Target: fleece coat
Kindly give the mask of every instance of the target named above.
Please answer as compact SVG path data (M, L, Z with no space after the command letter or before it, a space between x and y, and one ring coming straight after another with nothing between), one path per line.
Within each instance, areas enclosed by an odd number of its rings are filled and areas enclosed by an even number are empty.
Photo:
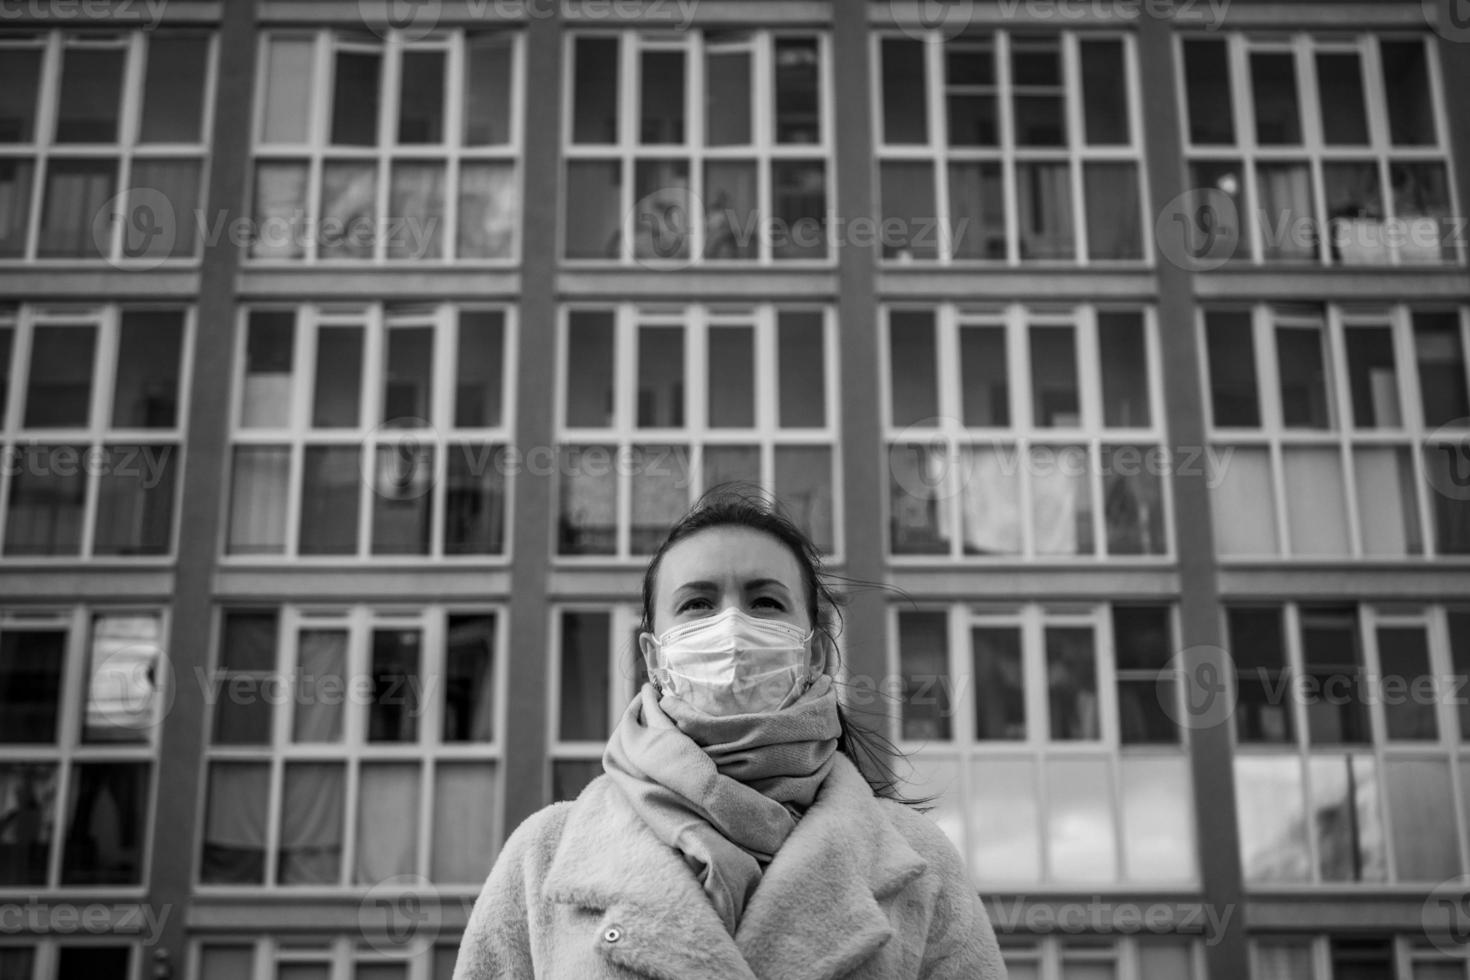
M933 821L903 805L876 797L851 760L839 752L813 803L769 864L732 938L680 854L655 838L605 774L593 780L575 800L550 805L525 820L509 838L474 906L459 953L453 980L849 980L1005 980L1006 974L991 925L955 848Z

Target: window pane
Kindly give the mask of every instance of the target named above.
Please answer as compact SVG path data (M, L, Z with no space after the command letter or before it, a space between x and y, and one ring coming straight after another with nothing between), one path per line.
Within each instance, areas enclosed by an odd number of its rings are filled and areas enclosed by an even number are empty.
M1224 40L1191 39L1184 42L1184 63L1188 105L1190 141L1195 144L1220 143L1235 143L1227 46Z
M564 741L601 741L607 738L613 724L608 711L612 680L612 660L609 649L610 616L607 612L563 612L561 619L561 653L558 737Z
M121 47L98 48L94 47L67 46L63 50L61 83L56 129L56 143L111 143L117 140L126 51Z
M360 424L363 359L363 328L359 326L324 326L317 329L317 350L312 425L316 428L356 427Z
M712 427L750 427L755 424L754 397L754 328L747 326L712 326L708 331L706 368L708 380L708 424Z
M1087 206L1088 238L1089 257L1093 259L1139 259L1143 257L1142 234L1140 219L1139 183L1136 166L1130 163L1088 163L1083 166L1084 190Z
M587 760L557 759L552 761L552 802L576 799L587 786L597 777L603 774L604 769L600 759Z
M25 255L27 232L30 225L29 219L34 167L29 160L0 159L0 258L17 258Z
M37 326L33 333L24 425L28 428L84 427L89 425L94 361L96 353L97 328L93 326Z
M1344 330L1355 428L1399 428L1403 423L1400 408L1392 330L1389 326L1375 327L1350 326Z
M631 471L631 512L630 551L635 554L651 554L656 550L672 526L689 505L692 479L688 446L635 446L630 447L629 460Z
M1308 942L1274 942L1270 943L1252 942L1252 980L1294 980L1311 977L1314 973L1312 950Z
M276 658L277 618L275 614L233 611L226 614L223 622L218 674L219 694L214 700L213 743L220 745L268 745L272 739L272 704L264 695L262 687L272 681L259 675L275 671Z
M494 815L497 809L494 766L483 761L467 764L437 764L435 768L434 812L430 872L432 880L438 883L481 884L488 875L497 853L494 829ZM449 980L449 974L442 974L443 980ZM454 949L447 952L452 960Z
M150 38L147 51L147 69L142 106L140 142L195 143L201 140L202 108L207 79L208 36L200 35L168 35L155 33Z
M998 326L967 326L959 327L961 390L963 423L967 426L1007 427L1010 423L1007 349L1005 328Z
M69 820L64 844L61 883L65 885L125 885L141 883L149 781L149 763L110 761L97 763L73 763L71 775Z
M1093 740L1101 737L1093 629L1086 627L1049 627L1045 630L1050 736L1053 740Z
M341 743L343 739L344 707L340 692L347 690L348 674L348 634L341 629L314 629L299 631L293 718L291 739L296 743Z
M889 372L892 426L899 427L913 424L937 416L937 378L936 327L933 311L895 311L889 315Z
M175 493L178 447L170 445L109 445L102 450L103 469L98 478L98 497L93 550L96 555L164 555L172 550Z
M970 864L976 880L986 886L1005 883L1034 884L1042 880L1040 845L1041 822L1037 804L1036 765L1030 760L988 759L973 766L968 809L972 826L980 831L971 835ZM1013 965L1008 975L1014 979L1019 975Z
M1087 142L1094 145L1125 144L1130 140L1126 82L1127 78L1123 42L1118 39L1084 40L1079 43L1084 124Z
M1389 169L1395 212L1406 224L1397 250L1403 263L1433 263L1456 260L1456 243L1461 237L1451 210L1448 180L1445 167L1439 163L1394 162Z
M949 146L999 146L999 125L994 48L991 43L968 43L955 41L944 45L947 91L946 102ZM925 105L927 100L920 94L915 102L908 103L910 113L922 118L922 113L913 113L913 107Z
M1303 607L1300 614L1303 657L1306 674L1324 695L1307 701L1306 710L1309 739L1313 744L1365 743L1371 740L1364 694L1363 662L1359 644L1356 612L1353 608Z
M285 546L291 459L291 450L286 447L236 446L233 457L230 518L227 551L232 554L279 554L284 552Z
M432 387L434 350L434 328L429 326L393 326L387 330L387 349L383 380L383 424L399 427L416 428L428 425L433 413Z
M1329 404L1328 383L1325 366L1323 329L1315 327L1276 327L1277 360L1282 406L1283 424L1288 427L1326 429L1335 427Z
M220 669L232 671L269 672L276 669L276 642L278 618L276 612L231 611L225 615L220 660Z
M322 165L321 228L320 257L330 259L372 259L378 233L376 217L376 166L373 162L329 161Z
M511 466L502 445L463 443L448 446L445 504L444 554L497 554L503 551L505 535L505 474Z
M904 260L936 258L938 248L937 219L935 213L934 171L932 163L886 162L880 165L882 210L881 239L883 257Z
M575 40L573 95L573 143L616 143L618 137L619 39L615 37L579 37Z
M1244 176L1246 166L1240 159L1228 160L1190 161L1191 187L1210 196L1198 199L1196 203L1206 206L1195 212L1192 229L1182 214L1176 221L1184 225L1194 255L1226 260L1249 258L1252 238L1251 224L1253 212ZM1274 228L1276 224L1273 215L1270 222Z
M1182 758L1125 758L1121 760L1121 789L1125 863L1125 878L1134 881L1171 881L1196 878L1196 851L1194 835L1194 808L1187 760Z
M308 167L306 163L261 161L256 164L253 219L258 230L250 240L251 258L290 259L303 257L308 236L304 225L307 203Z
M1283 466L1291 553L1296 556L1319 555L1347 556L1350 548L1344 478L1339 448L1286 447L1283 451Z
M825 168L821 162L795 161L776 161L771 164L771 174L774 227L773 257L777 259L820 259L827 257L827 198Z
M928 142L926 113L924 109L927 105L925 66L927 45L915 40L888 37L881 41L883 142L887 144L920 144Z
M55 834L56 766L7 763L0 765L0 813L6 814L6 832L0 839L0 886L46 885L51 844ZM12 974L5 972L4 952L0 952L0 977L11 980ZM16 980L30 980L29 969L14 975ZM4 671L4 663L0 660L0 672Z
M1033 327L1029 331L1033 416L1033 424L1038 427L1075 427L1081 425L1075 330L1071 327Z
M1047 763L1047 835L1051 878L1061 882L1109 882L1119 877L1115 839L1113 792L1106 762L1102 760L1054 759Z
M121 318L118 361L112 412L112 425L117 428L173 428L177 423L178 395L183 327L183 316L181 312L124 311Z
M639 428L662 427L680 427L684 425L685 372L684 355L684 328L680 326L642 326L638 331L638 355L637 424Z
M703 454L704 480L703 486L707 490L722 483L739 482L761 486L761 475L760 448L753 446L722 446L706 446Z
M464 102L464 144L469 145L504 145L510 141L510 117L512 57L511 41L508 36L491 34L466 38L466 76Z
M390 221L387 233L387 257L391 259L438 259L444 256L445 192L445 165L438 163L400 163L393 164L390 191L389 214Z
M1452 677L1455 683L1464 678L1470 678L1470 610L1460 609L1449 609L1446 614L1448 629ZM1470 741L1470 698L1466 698L1458 707L1460 737L1461 741ZM1466 787L1467 799L1470 799L1470 783L1462 778L1462 786Z
M899 611L898 619L899 660L903 686L902 719L902 738L909 740L952 739L951 679L948 666L948 644L947 615L942 612Z
M1023 519L1020 510L1020 460L1017 446L961 447L960 456L962 543L965 554L1021 554ZM939 503L942 510L947 512L947 500L941 497ZM950 520L945 516L940 519L947 530Z
M1379 41L1392 143L1399 145L1422 145L1436 143L1437 137L1434 116L1434 101L1431 93L1424 44L1422 40L1392 40L1384 38Z
M759 257L761 234L759 218L757 164L753 161L710 160L705 163L705 258L713 260L755 259Z
M312 100L302 95L312 91L314 41L309 38L270 38L266 67L262 141L266 143L299 143L308 141Z
M295 322L295 314L288 311L255 311L250 312L246 345L246 363L241 410L241 426L245 428L274 428L288 425L291 417Z
M368 742L413 742L418 740L419 698L422 689L420 668L422 633L414 629L378 629L373 632L372 671L374 694L369 713Z
M501 424L504 341L504 314L498 311L465 310L459 313L456 390L455 395L455 425L459 427L493 427Z
M1261 144L1299 144L1302 140L1298 105L1294 54L1287 52L1269 52L1257 51L1250 54L1250 65L1256 122L1257 142Z
M1060 40L1048 38L1015 39L1011 46L1011 60L1013 76L1013 124L1016 144L1022 146L1066 146L1067 137Z
M362 884L376 884L398 875L412 874L416 871L420 785L420 767L417 763L365 764L360 767L357 815L356 857L353 881Z
M1379 816L1379 790L1371 757L1313 757L1308 760L1313 811L1318 829L1318 869L1323 881L1383 881L1386 877L1383 830Z
M206 884L264 884L266 841L271 780L269 763L211 762L209 769L203 848L200 865L200 882Z
M0 143L30 143L34 141L37 100L43 51L40 47L6 47L0 61Z
M779 410L778 425L783 428L820 427L826 425L826 357L822 313L815 311L780 311L777 320L778 339Z
M331 134L331 143L341 145L376 145L377 137L380 73L382 58L377 52L336 51Z
M558 554L614 554L617 550L617 509L618 475L614 466L616 448L609 446L562 446L559 453L560 503L558 537Z
M1357 52L1323 52L1316 53L1317 80L1324 142L1328 144L1365 144L1369 142L1361 60Z
M895 554L945 554L949 552L954 513L948 503L950 490L944 483L950 460L943 440L935 439L928 444L894 445L889 450L890 551ZM975 527L976 548L983 548L988 541L987 531L1004 533L1004 525L983 523Z
M359 491L363 477L358 445L346 446L310 446L305 449L298 549L301 554L354 554L357 550L358 515L360 502Z
M1250 313L1226 311L1211 311L1206 314L1206 332L1211 386L1213 423L1215 427L1258 427L1261 423L1256 377L1254 343Z
M1163 554L1168 550L1165 533L1161 474L1166 472L1166 458L1160 446L1101 446L1103 485L1103 505L1107 528L1107 545L1109 554Z
M1237 739L1242 742L1294 742L1293 698L1286 697L1291 677L1283 673L1286 663L1285 633L1281 607L1235 607L1227 610L1230 653L1236 668L1237 705L1234 714Z
M8 630L0 634L0 743L53 743L57 741L58 702L63 668L66 657L66 631L27 631Z
M685 57L683 51L645 50L641 52L639 77L641 91L640 142L644 144L676 144L685 142Z
M997 163L960 161L949 164L949 214L952 256L956 259L1005 259L1007 254L1007 240L1001 166Z
M1376 162L1323 163L1324 191L1330 230L1331 258L1346 264L1380 264L1389 262L1388 238L1383 221L1383 199Z
M1140 313L1100 312L1096 318L1100 351L1104 425L1111 427L1144 427L1150 425L1149 384L1143 319Z
M1260 222L1263 241L1263 256L1268 260L1315 260L1318 255L1317 235L1309 169L1304 165L1290 164L1259 164L1257 168L1257 179L1260 202Z
M428 554L431 536L434 469L434 448L410 441L377 446L372 513L372 554Z
M708 46L706 52L706 86L705 111L707 123L706 142L709 146L744 145L752 143L752 79L751 56L749 50L725 49Z
M1382 698L1387 737L1392 740L1438 740L1436 702L1432 686L1436 683L1430 667L1428 638L1425 628L1418 626L1381 626L1376 630L1382 681Z
M1419 373L1421 400L1425 427L1435 428L1470 414L1470 400L1467 396L1466 363L1460 335L1459 315L1451 312L1414 312L1413 317L1414 339Z
M200 953L201 975L209 977L213 980L251 980L254 975L254 946L240 946L236 947L211 945L202 948Z
M444 714L441 740L445 742L488 742L494 739L494 661L496 621L494 615L451 615L448 619L448 632L446 640Z
M30 445L20 456L21 463L12 467L5 538L5 554L30 556L75 555L80 552L88 470L84 463L88 449L83 446Z
M11 324L0 322L0 430L7 428L8 402L14 338L16 331Z
M1247 882L1310 881L1313 877L1306 834L1307 821L1311 818L1304 808L1301 760L1294 754L1280 757L1241 755L1234 759L1237 814L1239 827L1242 871Z
M123 980L130 976L131 948L127 946L106 947L86 946L63 946L58 951L57 980L96 980L101 977L107 980Z
M1356 447L1354 451L1354 482L1358 499L1359 522L1364 553L1368 555L1392 555L1397 556L1422 554L1424 546L1421 533L1416 484L1410 450L1406 447Z
M109 217L112 211L105 206L116 192L116 162L108 159L64 159L50 158L46 166L47 179L37 254L42 257L103 258L111 253Z
M811 539L821 552L830 554L834 549L832 506L833 500L833 483L831 450L825 447L777 446L774 453L774 491L793 520Z
M345 791L345 768L342 764L320 763L293 763L285 765L277 873L277 884L337 884L340 879Z
M402 53L397 138L401 144L435 144L444 142L445 52L433 50L407 50Z
M821 137L819 98L818 45L815 38L778 38L775 42L775 142L780 143L817 143Z
M564 241L567 258L618 258L621 232L620 179L620 164L616 162L574 160L567 163L567 199L565 205Z
M1026 736L1025 698L1021 632L1019 627L973 627L971 631L976 718L975 735L980 740L1003 739L1025 740Z
M1020 255L1022 259L1070 259L1075 257L1075 249L1069 166L1064 163L1018 163L1016 167L1018 223L1020 238Z
M1178 744L1179 732L1165 699L1178 693L1173 678L1167 680L1161 674L1175 650L1167 607L1116 605L1112 610L1114 655L1119 673L1118 689L1120 740L1125 744L1158 743Z
M1072 555L1089 555L1094 553L1091 484L1090 474L1092 469L1085 446L1033 446L1030 453L1029 468L1035 550L1039 554Z
M508 164L464 162L460 168L457 248L459 258L509 258L513 255L520 215L520 205L514 167Z

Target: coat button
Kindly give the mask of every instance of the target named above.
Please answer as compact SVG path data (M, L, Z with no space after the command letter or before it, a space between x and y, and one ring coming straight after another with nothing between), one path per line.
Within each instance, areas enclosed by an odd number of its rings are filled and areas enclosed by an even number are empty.
M615 943L621 940L623 934L620 927L613 925L604 930L602 937L605 942L611 943Z

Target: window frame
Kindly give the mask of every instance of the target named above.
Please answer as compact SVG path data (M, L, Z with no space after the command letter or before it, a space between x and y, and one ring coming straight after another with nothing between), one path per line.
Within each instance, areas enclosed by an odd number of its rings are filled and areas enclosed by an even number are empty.
M641 654L636 641L636 632L642 612L630 603L600 603L589 601L550 602L548 609L549 624L548 695L545 715L547 752L545 785L548 789L548 801L555 801L555 767L562 762L600 762L608 740L570 740L561 738L561 683L567 671L563 627L563 615L581 613L606 614L609 618L607 639L610 683L606 703L610 736L624 711L640 689L636 676L630 676L629 669L636 675ZM634 637L631 651L626 648L625 641L630 636Z

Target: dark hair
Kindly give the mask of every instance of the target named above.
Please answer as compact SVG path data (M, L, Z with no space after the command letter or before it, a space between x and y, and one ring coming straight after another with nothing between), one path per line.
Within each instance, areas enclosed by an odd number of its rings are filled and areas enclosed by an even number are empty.
M819 641L826 645L828 671L835 676L833 666L840 658L836 639L841 631L841 609L849 597L828 584L837 578L824 570L821 552L812 541L785 513L778 499L757 486L744 483L723 483L707 491L670 529L647 566L642 585L642 631L652 633L657 575L666 551L676 543L709 528L742 527L768 534L790 550L801 569L810 621ZM849 712L839 704L837 711L841 730L837 748L854 763L877 795L916 807L932 801L932 797L912 799L899 793L901 783L889 760L903 755L885 735L856 723Z

